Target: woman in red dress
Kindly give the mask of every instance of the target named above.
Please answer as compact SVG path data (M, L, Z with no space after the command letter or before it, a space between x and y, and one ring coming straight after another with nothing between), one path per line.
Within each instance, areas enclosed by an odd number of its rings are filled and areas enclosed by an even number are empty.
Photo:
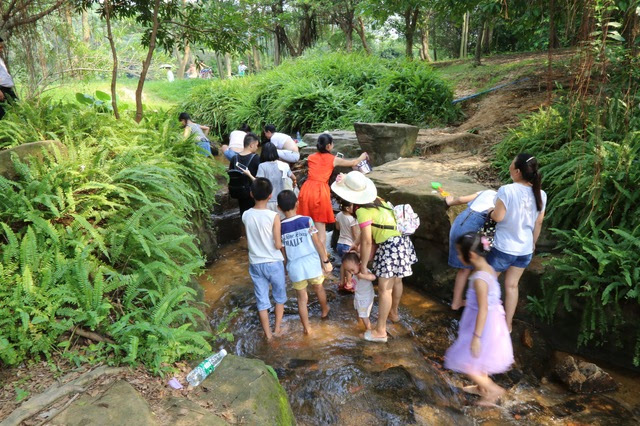
M331 152L333 148L333 140L330 134L324 133L319 137L316 145L318 152L310 155L308 159L308 177L301 188L299 196L297 213L301 215L310 216L316 224L320 241L326 247L326 224L335 222L331 201L331 192L328 183L335 167L353 167L367 158L367 153L362 153L357 159L346 159L334 156Z

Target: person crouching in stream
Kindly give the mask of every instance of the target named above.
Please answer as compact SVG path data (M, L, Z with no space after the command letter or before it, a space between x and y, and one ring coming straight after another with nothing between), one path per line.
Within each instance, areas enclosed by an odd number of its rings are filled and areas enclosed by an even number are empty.
M367 265L370 255L374 252L372 271L378 279L378 293L379 299L378 320L375 328L365 331L364 338L369 341L376 342L387 342L386 322L388 318L395 322L400 320L398 310L403 289L402 278L412 275L412 265L417 262L417 258L414 247L410 239L399 232L391 205L377 196L377 189L371 180L358 171L353 171L345 175L340 174L330 188L341 198L358 206L356 216L360 229L360 273L367 273ZM374 251L374 242L378 246Z

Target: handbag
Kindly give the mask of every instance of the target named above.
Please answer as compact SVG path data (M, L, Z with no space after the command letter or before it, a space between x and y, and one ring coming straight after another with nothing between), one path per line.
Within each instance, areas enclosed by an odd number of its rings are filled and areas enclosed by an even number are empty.
M480 235L485 237L489 242L489 246L493 248L496 229L497 222L496 222L490 217L492 210L490 210L487 214L484 222L482 226L477 231Z

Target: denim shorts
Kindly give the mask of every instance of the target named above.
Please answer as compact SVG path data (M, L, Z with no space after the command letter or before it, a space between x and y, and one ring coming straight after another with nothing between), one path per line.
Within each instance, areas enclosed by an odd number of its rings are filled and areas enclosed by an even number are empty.
M238 153L238 152L235 151L231 149L226 149L228 150L224 151L224 156L230 161L232 161Z
M526 268L532 260L533 253L518 256L505 253L493 247L487 257L487 261L493 268L497 272L504 272L510 267Z
M285 274L284 263L281 261L256 264L250 264L249 269L249 273L254 285L254 292L257 303L257 307L259 311L266 310L271 308L271 304L269 296L269 287L271 284L272 294L276 304L284 304L287 300L285 280Z
M467 208L455 218L450 230L449 241L449 252L448 263L450 267L461 269L473 269L473 266L464 265L458 258L456 247L456 240L463 235L472 232L477 232L484 223L486 218L486 214L472 210Z
M197 142L197 144L201 149L205 151L200 153L206 156L211 156L212 154L210 142L207 140L203 140L199 142Z

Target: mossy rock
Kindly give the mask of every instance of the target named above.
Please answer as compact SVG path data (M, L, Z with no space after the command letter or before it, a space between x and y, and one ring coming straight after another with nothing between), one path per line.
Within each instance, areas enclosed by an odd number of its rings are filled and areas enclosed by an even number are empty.
M210 411L232 413L235 422L250 425L296 425L295 419L286 393L276 378L265 363L259 360L244 358L228 354L219 366L198 388L192 399L208 407Z
M58 154L66 155L67 151L66 146L59 141L53 140L47 140L45 141L34 142L20 145L10 149L0 151L0 175L12 180L16 178L17 174L13 164L12 154L16 154L19 159L24 162L27 158L32 157L42 160L44 158L43 149L54 155Z

